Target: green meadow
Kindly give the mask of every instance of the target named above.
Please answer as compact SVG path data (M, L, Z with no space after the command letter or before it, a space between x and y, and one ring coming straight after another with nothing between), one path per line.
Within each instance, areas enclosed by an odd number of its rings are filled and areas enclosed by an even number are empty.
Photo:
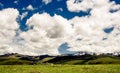
M120 65L56 65L50 64L52 65L1 65L0 68L0 73L120 73Z
M120 57L114 56L108 56L104 55L100 56L92 55L76 56L58 56L54 57L48 56L41 59L37 58L38 57L33 57L21 55L7 55L9 56L4 56L0 57L0 73L120 73Z

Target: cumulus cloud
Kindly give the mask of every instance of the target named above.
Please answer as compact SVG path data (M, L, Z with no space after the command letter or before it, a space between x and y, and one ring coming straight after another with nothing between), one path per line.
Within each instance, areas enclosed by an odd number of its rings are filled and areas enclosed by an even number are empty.
M109 0L99 0L101 1L97 0L67 0L66 2L68 10L72 12L75 12L86 11L95 7L100 8L98 7L102 7L106 5L108 6L109 3L109 5L113 3L115 4L115 2L111 2L110 4ZM114 8L119 7L119 5L115 5L115 6L112 7Z
M55 55L59 54L58 51L58 49L57 49L61 44L65 42L67 38L66 36L69 36L71 32L69 32L73 30L72 29L71 25L69 25L69 22L64 18L58 15L56 15L52 17L48 14L46 13L42 13L44 14L35 14L29 19L27 21L28 26L31 27L31 26L34 28L26 32L22 32L20 35L24 40L25 38L25 43L24 45L28 47L30 49L32 49L33 47L33 49L41 51L42 53L37 52L39 53L37 54L50 54Z
M74 25L74 29L75 33L74 34L75 36L73 40L69 41L69 46L71 46L71 50L74 51L75 51L76 48L76 51L85 51L89 52L104 53L112 53L118 51L120 51L119 47L120 47L118 44L120 40L119 34L117 33L120 33L119 26L120 28L120 21L119 23L120 17L120 6L115 4L114 2L109 2L109 0L102 0L98 2L97 0L91 0L91 2L95 5L90 9L92 9L90 13L92 15L83 17L77 17L77 16L69 21ZM107 31L106 32L104 31L106 28L106 30L111 31L111 33L107 33ZM110 12L113 9L118 11L112 12ZM80 11L83 9L79 9ZM109 28L113 27L112 28L112 29ZM106 38L105 40L103 39ZM77 40L80 39L82 40Z
M47 6L47 4L52 2L52 0L41 0L46 4Z
M70 48L66 50L75 52L80 51L90 52L94 52L98 54L101 53L109 53L120 52L119 46L120 40L120 5L115 4L115 2L111 2L108 0L99 0L101 1L93 0L68 0L67 3L68 10L72 11L73 12L88 11L86 10L91 9L90 14L91 15L82 17L76 16L73 18L68 20L59 15L50 16L48 13L36 14L35 14L29 18L26 22L27 25L29 29L28 31L23 31L17 32L20 35L15 36L16 34L16 31L15 30L19 28L18 23L17 25L16 19L19 14L17 10L15 9L10 8L0 11L0 37L0 45L0 54L6 53L7 52L11 53L12 52L23 54L32 55L44 55L42 54L56 55L60 54L58 48L65 43L67 44L66 46ZM24 17L27 13L26 14L22 14L23 16ZM67 53L69 52L67 51L66 51ZM74 4L75 2L75 6Z
M34 10L33 6L32 5L28 5L26 9L29 10Z
M16 23L16 19L19 14L19 13L16 9L10 8L6 9L4 9L0 11L0 54L6 53L9 52L14 52L12 51L11 50L12 46L9 45L12 43L12 40L16 34L15 30L19 28L17 27L19 27L17 21Z
M67 43L70 48L68 50L76 52L79 51L91 52L102 53L111 53L115 52L120 51L119 47L120 47L118 43L120 43L120 39L119 34L120 33L119 28L120 12L119 8L120 6L115 4L114 2L105 1L107 2L103 3L94 2L96 6L93 6L91 11L90 14L91 14L90 16L80 17L77 16L69 20L66 19L58 15L54 15L53 17L46 13L40 14L35 14L29 19L27 21L28 26L30 27L32 26L33 28L26 32L21 33L21 37L25 39L26 44L24 45L32 45L30 46L34 49L38 48L39 49L45 54L59 54L58 49L58 47L64 43ZM111 12L109 11L114 9L114 10L118 9L117 10L116 12ZM105 32L105 30L107 30L112 31L109 33ZM110 30L111 27L114 30ZM45 20L47 21L44 21ZM36 35L38 36L35 36Z
M69 11L74 12L87 11L87 10L92 8L93 6L93 1L91 0L67 0L66 4L67 2L67 7Z

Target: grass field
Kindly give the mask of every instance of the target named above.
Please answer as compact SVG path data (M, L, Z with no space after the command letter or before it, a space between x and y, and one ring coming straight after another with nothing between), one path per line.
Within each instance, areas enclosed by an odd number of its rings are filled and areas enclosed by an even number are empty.
M0 65L0 73L120 73L120 65Z

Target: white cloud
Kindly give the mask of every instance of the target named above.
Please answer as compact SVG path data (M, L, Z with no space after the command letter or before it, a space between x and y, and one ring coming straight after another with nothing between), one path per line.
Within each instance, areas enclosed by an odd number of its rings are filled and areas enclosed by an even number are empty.
M26 32L21 33L21 35L20 36L25 39L25 44L24 44L26 47L27 48L30 50L30 49L39 50L38 54L52 54L52 55L59 54L58 51L58 49L57 49L61 44L65 42L67 38L66 36L69 36L71 32L69 32L73 29L71 29L71 25L69 25L69 22L67 20L60 16L56 15L52 17L48 14L46 13L42 13L44 14L35 14L29 19L27 21L28 26L33 26L34 28ZM40 52L41 50L41 53Z
M51 3L53 1L51 0L41 0L46 4Z
M120 44L119 46L120 40L120 5L117 5L113 2L111 2L107 0L99 0L101 1L93 0L82 0L82 2L80 4L78 3L71 8L70 6L70 10L68 5L68 8L69 10L74 12L85 11L91 8L90 14L89 16L79 17L77 16L69 20L66 19L59 15L50 16L48 13L36 14L29 18L26 23L29 28L32 27L34 28L24 32L23 31L19 32L19 36L15 37L15 30L19 28L18 23L17 25L16 19L19 14L17 10L15 9L10 8L0 11L0 37L0 54L3 54L7 52L13 52L22 54L33 55L41 55L46 54L53 55L60 54L58 50L58 47L60 47L60 45L66 42L67 42L69 47L71 47L67 50L74 51L78 51L95 52L99 54L100 53L107 53L120 52ZM106 34L105 29L110 29L113 28L108 34L107 32ZM25 15L26 16L27 13L23 13L22 15L22 19ZM72 0L68 0L67 3L71 2L70 3L74 1ZM77 7L80 5L82 7ZM109 12L112 10L113 10L113 12ZM91 4L89 7L89 3Z
M48 14L46 13L40 14L36 14L34 15L29 19L27 21L28 26L33 26L33 29L30 30L26 32L21 33L21 37L25 39L25 45L29 45L27 47L35 49L38 48L42 53L43 54L59 54L58 49L59 46L64 43L67 42L71 48L68 50L75 51L83 51L90 52L103 53L111 53L115 52L120 51L119 47L120 47L118 43L120 43L120 39L119 34L117 37L116 34L120 33L120 32L118 29L120 26L119 22L120 18L119 14L120 12L119 10L117 12L111 13L109 11L114 8L117 9L119 9L119 8L118 4L116 8L116 5L113 3L108 2L100 6L98 6L102 4L96 3L97 4L96 6L92 8L91 13L90 11L91 16L79 17L77 16L69 20L66 19L58 15L56 15L52 17ZM112 28L110 27L114 27L114 30L110 33L109 34L104 32L104 29L108 28ZM105 40L103 40L103 38L108 38ZM82 39L80 40L77 39ZM47 21L44 21L45 20ZM35 36L36 35L38 36ZM30 45L32 46L29 46ZM52 52L53 51L55 52Z
M67 0L66 4L67 2L67 7L69 11L74 12L86 11L91 8L93 7L93 3L92 0L82 0L80 1L82 2L78 2L81 0L68 0Z
M19 0L15 0L14 3L17 4L18 4Z
M31 5L29 5L29 7L28 5L26 9L29 10L34 10L33 6Z
M62 8L58 8L57 10L62 12L64 10Z
M71 46L71 49L69 50L76 51L74 50L79 51L95 52L97 53L112 53L118 51L120 52L119 46L120 47L118 43L120 43L120 34L119 36L120 30L119 31L120 25L120 20L119 22L120 18L120 6L115 4L116 3L112 3L107 0L103 0L99 1L95 0L92 0L94 5L92 8L91 12L90 13L91 15L90 16L80 17L76 17L70 20L70 23L71 21L73 25L74 23L74 32L75 32L74 34L75 36L73 40L71 39L69 42L69 46ZM109 28L112 26L114 28L112 32L110 33L109 34L104 32L104 29ZM118 10L118 11L111 13L110 10L114 8ZM78 39L83 39L79 41L75 41ZM108 39L104 40L103 39L104 37Z
M23 13L22 14L21 16L20 14L21 20L28 15L28 12L25 12Z
M11 48L14 48L10 45L12 44L12 40L14 37L16 33L16 31L14 30L18 29L18 26L19 28L17 21L16 23L16 19L19 14L20 13L16 10L18 9L9 8L8 9L4 9L0 11L0 54L11 52Z
M99 0L101 1L97 0L67 0L66 5L67 3L67 7L69 11L74 12L87 11L88 9L92 9L93 7L97 7L100 8L98 7L103 6L108 4L115 3L113 2L109 3L109 0Z

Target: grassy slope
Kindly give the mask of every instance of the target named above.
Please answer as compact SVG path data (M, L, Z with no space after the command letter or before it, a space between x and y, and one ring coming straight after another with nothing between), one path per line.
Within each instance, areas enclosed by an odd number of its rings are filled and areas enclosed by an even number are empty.
M44 58L40 60L33 59L35 60L31 61L31 59L24 59L26 60L19 58L21 57L16 57L16 55L12 55L8 57L0 57L0 65L21 65L26 64L24 65L37 64L46 64L44 63L49 64L49 63L58 64L66 64L73 65L88 64L120 64L120 57L106 56L105 55L101 56L90 55L78 56L64 56L50 57L49 56Z
M102 57L104 58L100 58L93 60L77 60L65 61L62 63L67 64L73 65L84 64L120 64L120 60L119 59L115 59L108 57Z
M55 58L53 59L48 61L49 63L60 64L66 64L73 65L86 64L120 64L120 58L118 57L104 56L86 56L88 57L78 58L73 58L75 59L71 58L67 58L65 57ZM61 58L61 59L60 60L60 58ZM58 59L59 59L59 60L58 61Z
M120 73L120 65L12 65L14 66L10 65L9 66L5 65L1 65L0 68L0 73Z
M24 60L22 60L15 58L0 58L0 65L27 65L32 64L32 62Z

